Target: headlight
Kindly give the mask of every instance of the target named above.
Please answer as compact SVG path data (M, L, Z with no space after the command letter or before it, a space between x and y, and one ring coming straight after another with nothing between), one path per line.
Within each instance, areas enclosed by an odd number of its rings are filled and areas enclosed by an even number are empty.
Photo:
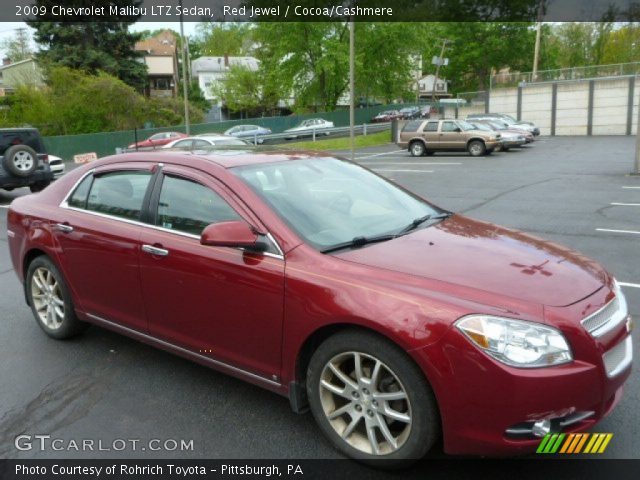
M544 367L562 364L572 361L572 354L565 338L558 330L541 324L485 315L470 315L457 321L455 325L459 330L481 350L502 363L519 368L529 368Z

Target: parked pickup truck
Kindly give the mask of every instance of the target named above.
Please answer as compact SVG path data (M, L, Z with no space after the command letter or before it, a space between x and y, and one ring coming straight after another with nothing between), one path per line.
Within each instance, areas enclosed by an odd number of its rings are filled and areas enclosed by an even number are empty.
M48 164L48 158L43 141L37 129L33 128L2 128L0 132L0 188L7 190L28 186L32 192L37 192L49 185L55 177Z
M474 126L463 120L417 120L406 122L399 135L398 147L409 150L412 156L432 155L435 151L466 151L473 156L481 156L490 153L499 146L501 137L500 133L477 130Z

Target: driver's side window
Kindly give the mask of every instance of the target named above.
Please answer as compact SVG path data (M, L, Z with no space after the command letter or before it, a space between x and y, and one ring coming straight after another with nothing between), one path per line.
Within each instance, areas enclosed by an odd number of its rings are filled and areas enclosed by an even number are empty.
M454 132L458 131L458 127L456 123L448 121L442 123L442 127L441 131L444 132Z
M209 224L242 219L230 205L219 195L211 189L194 181L179 177L166 175L163 180L158 205L155 225L168 229L195 235L200 235L205 227Z

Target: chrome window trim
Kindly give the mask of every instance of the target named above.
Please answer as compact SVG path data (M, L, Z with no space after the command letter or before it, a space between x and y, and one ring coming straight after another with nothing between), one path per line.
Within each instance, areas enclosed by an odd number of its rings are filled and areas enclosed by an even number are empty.
M163 340L159 338L130 328L120 324L103 318L93 314L87 313L85 314L99 324L105 324L113 327L119 330L123 330L132 336L150 340L154 342L189 356L194 356L206 363L218 367L228 369L236 373L268 384L274 386L280 387L282 384L276 381L248 371L224 362L201 354L192 350L187 349L173 343Z
M624 347L625 351L624 356L620 363L612 370L609 372L606 367L606 363L605 358L609 352L616 348L620 346L620 343L618 344L608 351L604 353L603 357L603 363L605 367L605 371L608 378L612 378L618 375L628 367L631 365L633 358L633 353L632 336L628 335L621 343L624 343Z
M166 228L142 222L93 211L69 206L68 200L81 182L88 176L94 173L96 169L92 169L80 178L69 191L59 206L61 208L92 215L108 219L122 222L147 228L173 234L184 237L193 239L200 240L200 236ZM266 235L267 239L274 245L278 252L277 254L266 252L261 252L263 256L277 259L284 260L284 254L279 244L271 234L267 231ZM234 248L234 250L245 251L245 248Z

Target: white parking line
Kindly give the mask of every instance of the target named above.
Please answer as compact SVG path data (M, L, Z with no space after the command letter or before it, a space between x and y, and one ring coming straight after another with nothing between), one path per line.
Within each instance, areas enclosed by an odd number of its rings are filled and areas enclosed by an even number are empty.
M623 189L640 189L640 186L622 186Z
M358 157L354 157L355 160L359 160L362 159L375 157L387 155L395 155L395 153L393 152L383 152L375 154L374 154Z
M635 234L640 235L640 231L634 231L624 230L612 229L596 228L596 231L607 232L618 233L631 234Z
M421 165L462 165L462 163L456 162L397 162L375 161L370 162L362 162L369 165L412 165L416 166Z
M9 207L9 205L0 205L0 208L8 209Z
M640 206L640 203L622 203L612 202L611 205L616 206Z
M372 169L379 172L402 172L423 173L432 173L435 171L431 170L422 170L402 169L374 169L376 168Z
M639 288L640 288L640 284L636 284L623 282L618 282L619 285L624 287Z

